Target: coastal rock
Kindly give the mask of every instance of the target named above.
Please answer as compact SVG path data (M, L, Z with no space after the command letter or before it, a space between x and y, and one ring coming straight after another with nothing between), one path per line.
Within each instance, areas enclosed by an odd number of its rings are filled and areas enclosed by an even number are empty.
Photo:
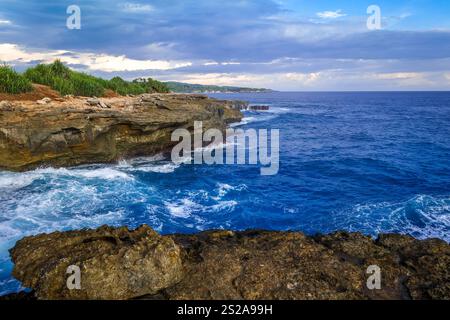
M53 100L50 98L46 97L42 99L36 101L37 104L41 105L45 105L51 102Z
M177 142L171 142L171 134L175 129L182 128L192 130L194 121L203 121L204 129L212 128L225 129L227 124L241 120L243 114L232 108L234 102L211 99L205 96L174 94L149 94L141 97L89 98L63 98L50 104L42 105L29 101L18 101L16 106L9 112L0 113L0 169L19 171L27 170L46 165L55 167L104 162L112 162L122 158L151 155L170 150Z
M265 111L269 110L269 106L265 105L252 105L248 107L248 110L257 111Z
M13 275L27 286L33 288L37 298L67 299L72 297L65 288L65 268L72 263L82 263L82 282L91 289L76 297L85 299L100 298L182 299L450 299L450 244L436 239L418 240L409 236L389 234L380 236L375 240L359 233L338 232L326 235L307 236L299 232L285 232L252 230L240 232L221 230L187 235L179 234L159 236L145 225L133 232L125 228L114 229L105 227L95 230L72 231L24 238L10 252L15 265ZM367 272L369 266L379 266L381 283L381 289L371 289L366 285L370 276ZM141 279L147 279L152 285L143 285ZM151 279L147 273L151 269ZM83 275L90 270L91 274Z
M3 111L14 111L14 107L12 103L9 101L2 100L1 102L0 100L0 110Z
M229 107L236 110L247 110L249 105L249 103L245 101L239 100L233 100Z
M15 263L14 276L22 280L24 285L35 289L35 296L39 299L128 299L150 293L155 293L178 282L182 278L183 274L179 248L169 237L162 237L145 225L133 231L126 228L115 228L103 227L96 230L73 231L64 233L58 232L25 238L18 242L11 252L12 259ZM76 266L80 268L80 289L69 290L67 284L67 271L69 266Z

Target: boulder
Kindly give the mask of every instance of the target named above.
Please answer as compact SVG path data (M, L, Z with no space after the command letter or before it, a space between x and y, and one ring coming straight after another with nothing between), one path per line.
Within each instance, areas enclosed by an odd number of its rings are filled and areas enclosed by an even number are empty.
M40 100L37 100L36 103L40 105L45 105L51 102L53 100L50 98L46 97Z
M22 281L25 286L34 288L34 294L39 299L128 299L148 294L155 294L160 290L175 284L183 277L183 271L180 255L180 248L169 237L162 237L147 226L143 226L135 230L131 231L126 228L118 228L102 227L95 230L73 231L63 233L57 232L21 239L11 251L11 256L15 264L13 275ZM79 289L68 286L67 281L71 271L70 266L74 266L80 270L80 285Z
M2 100L4 101L0 101L0 110L3 111L14 111L14 107L12 103L9 101Z

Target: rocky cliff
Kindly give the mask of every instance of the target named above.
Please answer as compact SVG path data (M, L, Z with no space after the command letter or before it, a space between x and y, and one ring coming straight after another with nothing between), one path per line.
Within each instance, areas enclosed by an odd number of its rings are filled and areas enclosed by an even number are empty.
M450 244L437 239L417 240L409 236L389 234L380 235L376 240L358 233L341 232L311 237L298 232L247 231L242 232L224 231L210 231L192 235L180 234L161 236L145 225L135 229L103 227L96 230L57 232L21 239L10 252L15 265L13 275L26 286L34 289L32 296L39 299L282 299L450 299ZM66 286L67 269L71 264L80 267L81 288L70 290ZM367 267L377 265L380 271L380 289L369 289Z
M159 94L146 94L136 97L124 97L97 99L88 99L72 97L45 99L33 102L27 101L0 101L0 169L20 171L44 165L59 166L69 166L90 163L115 161L121 158L153 154L170 149L175 142L171 142L171 134L174 129L181 128L192 129L194 120L202 120L204 128L224 128L228 123L241 120L242 114L234 108L234 102L211 99L203 95Z

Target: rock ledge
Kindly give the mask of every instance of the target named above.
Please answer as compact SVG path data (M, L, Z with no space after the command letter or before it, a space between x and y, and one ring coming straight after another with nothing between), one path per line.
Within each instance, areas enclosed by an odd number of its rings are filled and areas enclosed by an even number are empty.
M358 233L337 232L327 235L307 236L299 232L284 232L251 230L242 232L226 231L209 231L191 235L178 234L161 236L144 225L136 229L101 227L100 229L50 233L21 239L10 252L15 265L13 275L33 290L33 297L40 299L294 299L450 299L450 244L437 239L418 240L408 236L393 234L382 234L375 240ZM69 290L66 285L66 270L69 265L79 266L81 270L81 289ZM378 265L381 271L381 289L370 290L367 286L367 268L372 265Z

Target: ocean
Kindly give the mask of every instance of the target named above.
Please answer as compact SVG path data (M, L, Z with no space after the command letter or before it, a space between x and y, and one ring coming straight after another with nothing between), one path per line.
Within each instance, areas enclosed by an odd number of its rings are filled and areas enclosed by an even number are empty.
M298 230L310 234L331 232L337 230L358 231L375 237L380 232L393 232L407 234L420 238L438 237L450 242L450 92L395 92L321 93L271 92L246 94L210 94L216 98L246 100L253 104L270 105L269 111L245 111L243 121L233 127L245 129L280 129L280 165L278 174L271 176L260 175L260 165L206 165L174 164L158 156L124 160L114 164L103 164L65 168L42 168L22 173L0 172L0 294L18 291L21 285L11 277L12 265L7 251L23 236L46 232L107 225L136 227L145 223L162 233L189 233L218 228L238 230L251 228L281 230Z

